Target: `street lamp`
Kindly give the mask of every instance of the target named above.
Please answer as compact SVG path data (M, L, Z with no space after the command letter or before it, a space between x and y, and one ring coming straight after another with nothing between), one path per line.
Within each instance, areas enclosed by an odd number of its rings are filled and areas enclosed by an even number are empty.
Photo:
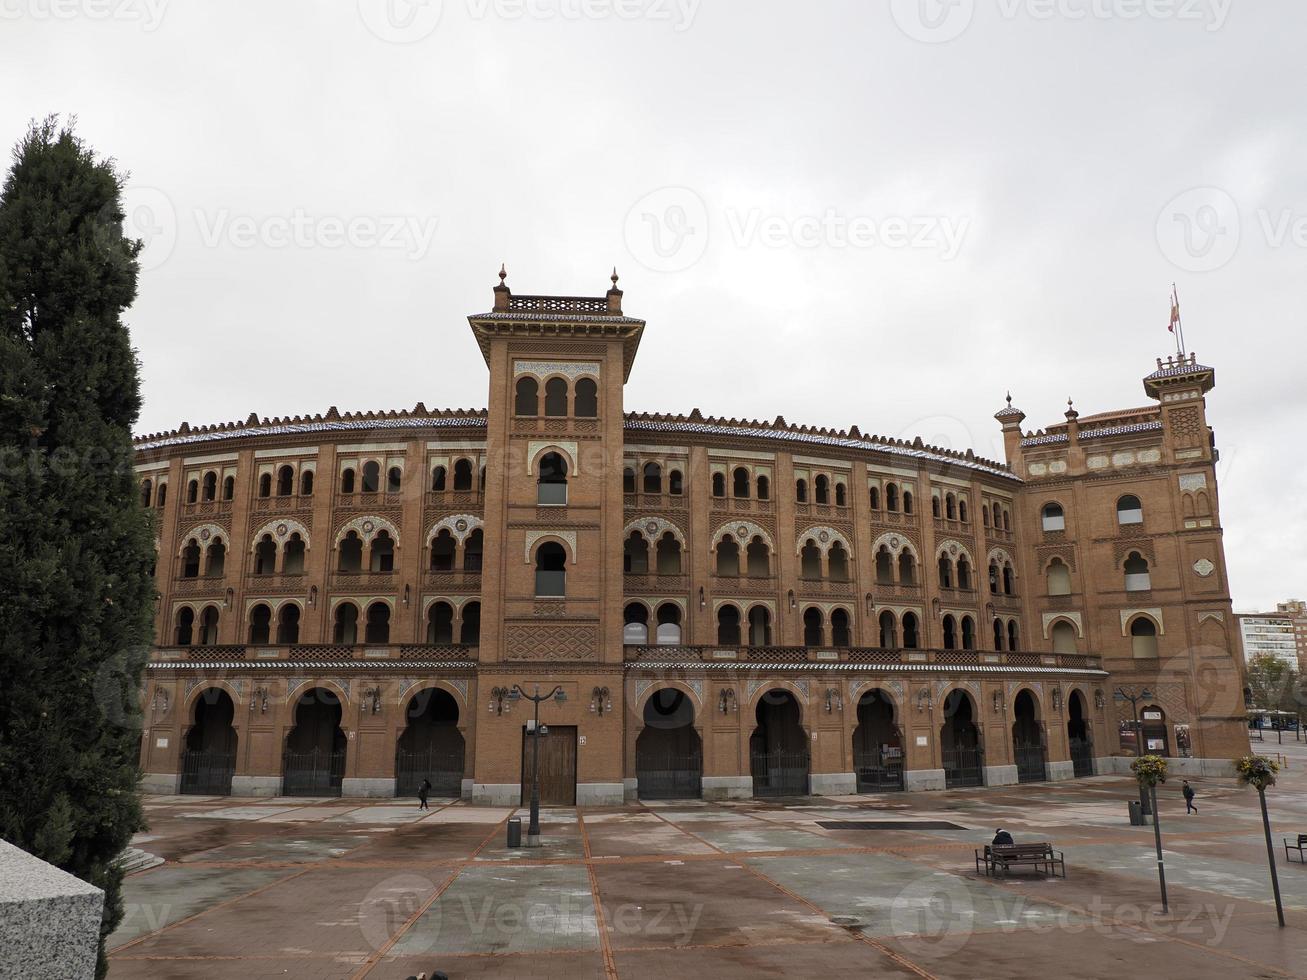
M537 685L534 694L528 694L516 683L509 694L509 700L514 701L524 698L533 702L535 706L535 715L530 732L532 739L532 788L530 804L530 814L527 838L527 847L539 846L540 842L539 807L540 803L538 759L540 737L548 732L539 723L539 707L541 703L552 699L560 703L566 702L566 694L561 686L555 686L549 694L541 695Z

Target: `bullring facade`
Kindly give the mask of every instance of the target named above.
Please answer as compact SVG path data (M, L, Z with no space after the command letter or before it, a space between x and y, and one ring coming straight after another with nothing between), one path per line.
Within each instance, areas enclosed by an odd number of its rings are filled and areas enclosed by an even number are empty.
M468 318L489 370L489 409L320 415L181 429L136 440L142 503L157 513L157 641L147 669L141 763L147 788L172 793L407 795L428 777L439 792L494 803L516 802L529 792L532 705L518 694L541 692L540 776L545 803L609 804L640 797L844 794L1072 778L1121 768L1138 745L1173 757L1182 772L1224 769L1247 745L1206 400L1215 372L1186 355L1159 362L1143 381L1152 404L1026 431L1011 401L995 415L1005 438L1006 464L911 442L786 424L624 412L623 393L646 324L625 314L616 281L604 297L514 296L501 276L492 311Z

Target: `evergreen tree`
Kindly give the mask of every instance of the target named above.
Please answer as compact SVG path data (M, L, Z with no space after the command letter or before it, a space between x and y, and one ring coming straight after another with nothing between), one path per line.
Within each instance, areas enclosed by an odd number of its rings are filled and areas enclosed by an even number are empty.
M103 940L122 919L121 877L113 862L143 823L137 787L141 728L138 697L153 616L153 531L133 477L131 431L141 409L136 359L121 314L136 298L138 242L123 237L122 178L112 160L100 160L71 129L52 118L33 124L18 145L0 196L0 836L106 891L99 972L106 973Z

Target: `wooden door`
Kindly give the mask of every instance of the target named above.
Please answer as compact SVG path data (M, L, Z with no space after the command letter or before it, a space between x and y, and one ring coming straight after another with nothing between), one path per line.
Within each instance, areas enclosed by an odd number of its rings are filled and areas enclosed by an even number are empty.
M576 801L576 774L577 728L573 726L551 726L547 734L539 739L540 803L546 806L574 806ZM528 805L531 797L532 778L533 738L524 731L522 753L522 805Z

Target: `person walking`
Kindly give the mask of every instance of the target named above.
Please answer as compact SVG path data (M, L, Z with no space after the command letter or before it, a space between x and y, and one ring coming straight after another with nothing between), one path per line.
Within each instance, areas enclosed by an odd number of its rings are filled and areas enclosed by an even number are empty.
M1195 791L1186 779L1183 783L1182 793L1186 803L1186 816L1190 813L1198 813L1198 808L1194 803Z
M432 785L428 778L424 778L418 790L419 806L419 810L429 810L428 798Z

